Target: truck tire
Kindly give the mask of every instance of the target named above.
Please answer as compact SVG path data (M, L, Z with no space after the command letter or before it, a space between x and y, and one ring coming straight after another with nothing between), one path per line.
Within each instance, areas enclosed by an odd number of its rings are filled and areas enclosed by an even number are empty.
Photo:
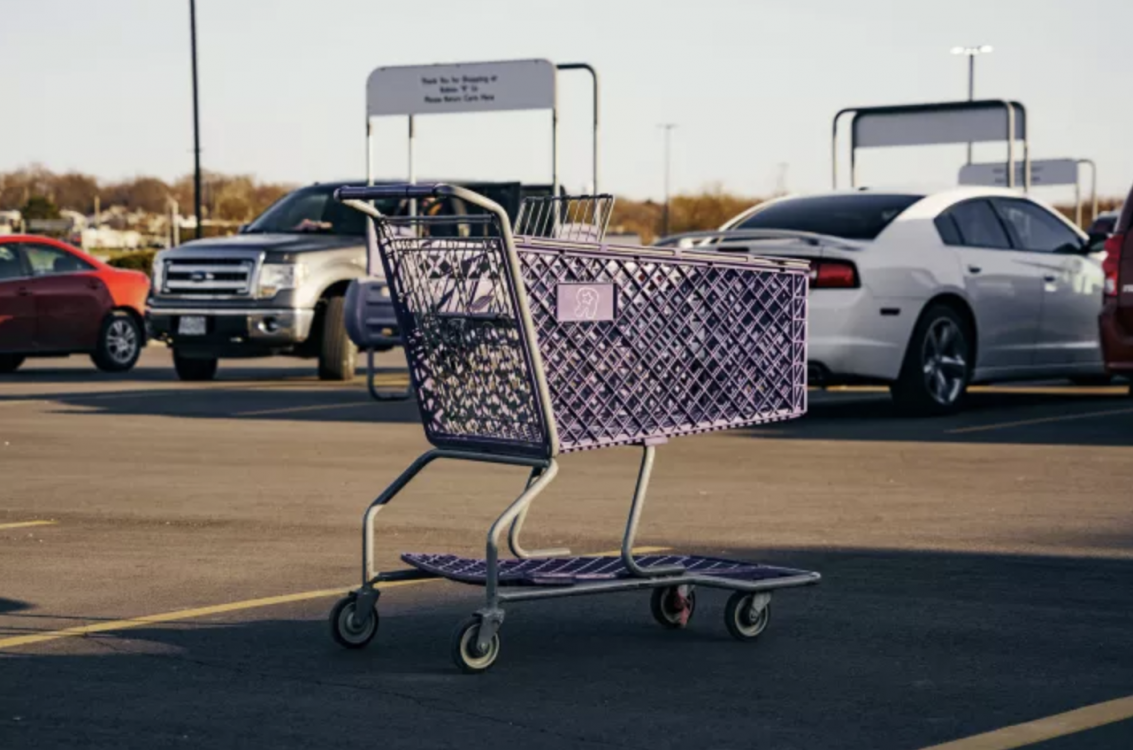
M218 358L192 358L183 356L174 348L173 353L174 366L179 379L183 381L208 381L214 378L218 368Z
M344 296L335 296L327 298L323 318L318 363L319 380L332 381L349 381L354 379L357 360L357 348L349 338L346 330Z
M24 361L25 357L17 355L0 355L0 374L7 373L11 373L16 371Z
M890 390L899 411L910 416L938 416L954 413L960 409L971 377L974 361L972 342L974 338L968 325L957 311L945 304L935 304L922 315L915 328L909 344L898 380L891 384Z
M119 310L107 315L101 326L95 350L91 355L91 360L100 371L111 373L127 372L133 368L139 358L144 342L144 334L141 327L129 313Z

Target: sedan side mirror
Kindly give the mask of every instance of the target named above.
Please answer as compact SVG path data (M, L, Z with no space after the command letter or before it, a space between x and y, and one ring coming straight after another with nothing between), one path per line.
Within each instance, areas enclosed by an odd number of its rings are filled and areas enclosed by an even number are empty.
M1076 241L1072 242L1067 242L1053 250L1056 254L1071 255L1087 255L1093 252L1092 247L1092 243L1088 241Z

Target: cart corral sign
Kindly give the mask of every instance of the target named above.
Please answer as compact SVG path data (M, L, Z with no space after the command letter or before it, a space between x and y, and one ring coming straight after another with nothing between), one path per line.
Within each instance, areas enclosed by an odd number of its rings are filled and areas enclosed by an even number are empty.
M1036 186L1071 185L1078 183L1078 162L1074 159L1033 160L1030 165L1031 173L1031 185ZM959 184L964 185L987 186L1008 186L1007 178L1008 168L1004 162L963 165L959 173ZM1016 164L1015 185L1024 184L1024 164Z
M371 72L367 82L367 112L370 117L397 115L407 115L518 110L555 109L556 66L545 59L497 62L388 67L378 68Z
M934 105L914 105L870 108L856 113L852 123L852 137L854 146L858 148L1003 141L1013 129L1015 139L1026 139L1026 124L1025 111L1019 103L979 101L975 102L945 103Z

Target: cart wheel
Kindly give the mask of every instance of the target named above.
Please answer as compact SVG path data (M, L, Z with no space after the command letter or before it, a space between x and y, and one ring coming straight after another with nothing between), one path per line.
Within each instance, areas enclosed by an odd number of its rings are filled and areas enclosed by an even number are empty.
M737 591L731 595L727 602L725 610L725 624L730 634L739 641L748 641L756 639L766 628L769 622L771 605L769 600L755 615L751 612L753 600L757 594Z
M361 621L356 610L356 595L353 592L336 603L329 616L331 634L336 643L348 649L359 649L365 647L373 639L377 632L379 624L379 616L376 603L368 617Z
M498 632L494 634L487 649L481 653L477 647L477 641L481 624L480 618L474 616L462 622L454 632L452 639L451 648L452 657L458 668L466 674L477 674L485 671L493 665L498 656L500 648L500 640Z
M695 590L691 585L683 585L658 588L654 589L651 596L651 611L656 621L666 628L675 629L682 629L686 627L695 610L696 599Z

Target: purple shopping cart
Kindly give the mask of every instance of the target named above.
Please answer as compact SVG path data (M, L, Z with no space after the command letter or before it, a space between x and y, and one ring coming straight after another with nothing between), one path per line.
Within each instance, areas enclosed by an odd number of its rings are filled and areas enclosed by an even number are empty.
M451 649L456 665L466 672L486 671L498 658L504 602L651 588L651 613L664 627L685 628L694 610L696 586L732 590L724 618L730 634L743 641L758 637L768 625L772 590L818 583L818 573L695 555L634 555L633 546L657 446L673 437L795 418L806 412L806 263L690 249L607 246L603 240L613 202L612 196L528 198L513 229L503 208L471 191L442 184L341 187L335 198L371 217L404 344L411 383L431 450L419 457L368 508L363 519L363 586L336 604L329 618L334 639L348 649L366 646L378 630L379 582L434 577L486 586L486 605L456 629ZM526 487L489 528L484 560L441 554L402 554L407 570L373 571L375 514L427 465L440 457L531 467ZM619 556L571 556L568 550L524 550L519 538L530 503L557 475L559 453L623 445L642 446L643 455ZM441 197L459 200L469 209L461 215L386 218L369 201L392 197L426 200ZM513 558L500 560L498 546L506 529Z

